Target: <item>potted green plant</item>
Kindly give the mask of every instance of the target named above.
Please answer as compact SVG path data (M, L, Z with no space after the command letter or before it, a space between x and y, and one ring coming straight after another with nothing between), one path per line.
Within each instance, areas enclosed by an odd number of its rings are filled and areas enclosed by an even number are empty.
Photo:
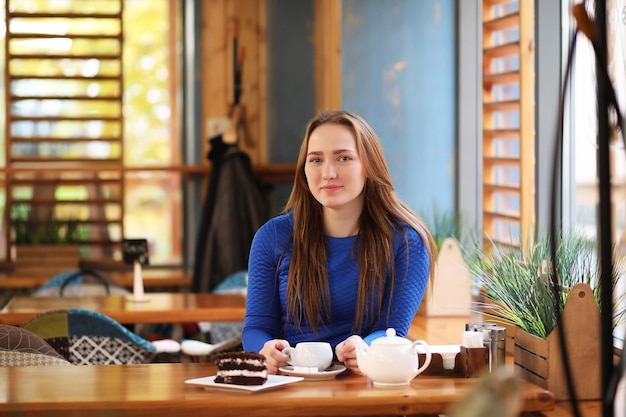
M557 315L554 307L556 300L552 287L550 241L547 235L540 239L528 250L521 253L503 251L493 244L489 255L481 248L475 249L474 259L469 265L470 270L480 287L485 298L484 306L490 317L514 325L535 336L546 338L556 325ZM562 311L569 295L569 290L577 284L588 284L592 290L596 301L599 306L598 266L595 242L575 231L564 233L558 241L556 252L557 261L555 265L561 286L558 301ZM623 320L626 313L623 308L614 312L615 326ZM624 259L616 255L616 269L624 268ZM615 275L613 282L613 291L621 275ZM616 305L624 305L617 300Z
M513 330L512 339L516 370L527 379L554 392L557 399L566 399L568 395L563 374L563 363L556 326L560 321L565 328L567 344L570 348L570 359L577 362L599 361L599 305L598 266L595 242L577 231L566 231L557 240L555 255L556 263L552 261L550 236L544 236L527 250L520 253L501 249L496 245L492 245L489 254L480 247L474 248L474 256L469 268L482 291L483 301L477 308L488 319L507 325L507 330ZM598 399L600 394L600 383L599 366L593 367L597 372L578 366L574 371L579 399ZM614 325L620 324L626 314L623 307L614 309ZM624 264L623 258L616 256L616 270L623 270ZM552 274L556 271L560 287L554 292ZM622 274L615 274L611 290L616 287ZM618 299L614 305L623 306L623 302Z

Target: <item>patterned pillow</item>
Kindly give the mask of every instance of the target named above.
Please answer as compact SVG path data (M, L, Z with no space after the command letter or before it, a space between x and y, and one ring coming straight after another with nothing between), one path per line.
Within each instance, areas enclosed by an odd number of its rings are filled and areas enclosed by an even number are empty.
M155 346L151 343L135 334L111 318L99 312L81 309L69 309L47 312L33 318L22 326L42 337L70 362L77 365L146 363L151 361L157 353Z
M70 361L74 364L80 365L99 364L139 364L149 362L156 352L147 350L135 343L123 340L119 338L103 336L70 336L70 349L69 347Z
M72 364L64 359L44 354L16 351L0 351L0 366L4 367L19 366L71 366Z
M0 364L3 366L19 366L42 365L70 365L70 363L42 338L22 328L9 325L0 325Z

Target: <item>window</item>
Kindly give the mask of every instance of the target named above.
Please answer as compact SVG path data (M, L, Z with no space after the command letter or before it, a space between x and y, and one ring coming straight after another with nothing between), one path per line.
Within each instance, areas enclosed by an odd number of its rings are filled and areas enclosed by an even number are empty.
M40 229L38 225L52 222L67 229L71 224L79 241L82 258L100 262L121 262L121 238L148 238L152 264L182 264L182 214L181 139L179 121L181 74L181 2L174 0L67 0L5 0L3 10L7 24L2 36L9 54L0 58L8 78L2 107L6 116L1 149L8 149L0 162L1 198L3 215L0 257L11 261L11 248L22 239L32 239Z
M564 212L570 226L581 230L593 239L597 238L599 201L597 169L597 153L598 145L595 56L589 40L580 32L577 42L568 103L569 107L570 133L567 138L572 146L569 155L569 169L573 173L572 178L565 178L566 202ZM613 229L612 238L618 249L618 258L614 260L616 268L623 264L626 254L626 149L619 130L614 129L610 138L612 225ZM626 102L626 10L626 1L607 2L607 26L608 70L624 117ZM623 346L623 341L626 334L626 323L622 323L616 329L614 333ZM625 279L620 279L621 288L616 288L615 293L625 303L626 283ZM596 2L588 1L586 5L588 11L592 17ZM616 120L615 114L609 118Z
M597 131L595 58L589 41L581 33L578 38L574 62L574 70L572 75L570 108L571 136L573 155L571 162L575 179L573 186L574 197L569 208L570 222L583 228L590 236L595 237L597 225L596 208L598 201L596 160L597 144ZM626 5L625 1L618 1L607 14L607 25L608 29L607 40L609 51L609 72L622 110L624 112L626 84L626 26L622 17L622 8ZM613 240L626 246L626 206L624 196L626 185L626 152L619 131L615 130L610 138L612 159L614 229ZM594 6L593 2L588 2L587 8L592 14Z

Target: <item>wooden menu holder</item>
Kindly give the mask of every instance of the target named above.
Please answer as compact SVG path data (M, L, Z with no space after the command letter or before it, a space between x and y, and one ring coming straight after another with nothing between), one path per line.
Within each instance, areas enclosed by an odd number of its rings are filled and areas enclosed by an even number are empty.
M133 265L133 293L127 296L127 301L138 302L145 302L149 299L145 296L144 289L142 271L142 265L148 265L149 263L148 246L147 239L123 239L123 259L125 264L129 265Z
M600 312L591 289L588 284L577 284L571 290L562 315L562 321L565 327L565 335L569 356L570 365L575 390L579 400L594 400L601 399L601 388ZM514 353L515 372L525 379L552 392L557 400L565 400L569 398L563 367L563 361L559 342L558 329L554 328L546 339L531 335L519 329L516 330Z
M458 243L454 238L446 238L443 243L437 259L435 278L429 282L424 298L418 311L418 315L431 316L467 316L471 311L472 296L471 291L472 280Z

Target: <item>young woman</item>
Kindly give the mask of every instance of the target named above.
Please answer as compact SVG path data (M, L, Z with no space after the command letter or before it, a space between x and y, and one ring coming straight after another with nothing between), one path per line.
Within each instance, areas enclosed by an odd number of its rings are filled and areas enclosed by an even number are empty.
M354 347L348 337L356 333L369 342L385 334L386 328L393 327L399 336L405 336L422 299L429 278L434 269L435 244L421 218L397 198L378 137L367 123L356 114L345 111L322 112L308 124L298 159L293 189L283 214L271 219L258 230L253 240L249 259L247 305L243 331L243 346L245 350L259 352L266 355L269 373L278 373L279 368L287 365L287 356L281 350L302 341L328 341L334 347L338 359L350 369L359 372Z

